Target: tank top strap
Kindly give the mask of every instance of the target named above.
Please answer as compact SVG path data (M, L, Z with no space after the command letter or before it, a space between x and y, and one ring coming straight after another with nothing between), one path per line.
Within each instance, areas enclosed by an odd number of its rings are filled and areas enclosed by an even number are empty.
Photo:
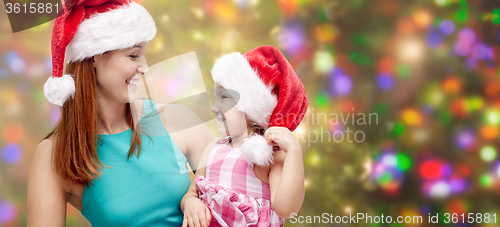
M163 123L160 117L160 115L157 109L155 101L151 99L143 99L143 112L141 117L140 122L141 131L145 133L146 135L151 136L167 136L168 133L167 133Z
M167 131L164 125L159 112L155 101L151 99L143 99L143 113L140 122L141 130L147 135L151 137L162 137L161 140L166 142L168 147L169 145L173 151L175 155L180 173L184 174L189 172L187 166L186 167L187 160L185 156L175 143Z

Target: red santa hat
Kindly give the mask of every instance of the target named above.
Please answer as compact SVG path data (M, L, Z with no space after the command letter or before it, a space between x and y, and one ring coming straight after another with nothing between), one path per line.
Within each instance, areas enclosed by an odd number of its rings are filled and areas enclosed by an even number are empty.
M290 64L279 50L272 46L261 46L242 55L239 53L234 53L228 54L222 57L215 63L211 72L215 83L220 85L227 89L234 90L239 94L239 98L235 108L240 111L244 112L249 119L265 129L275 126L288 128L291 131L295 130L303 118L308 106L308 101L304 86L294 71ZM253 135L245 139L241 149L247 161L259 165L265 166L272 163L273 155L272 146L269 145L263 136L257 135Z
M135 44L153 39L156 34L156 27L154 21L151 16L143 6L129 0L65 0L54 22L51 45L52 57L52 75L47 81L44 86L44 93L46 97L51 103L62 106L67 99L75 94L75 85L72 75L63 75L64 59L68 62L76 62L108 51L122 49L134 46Z

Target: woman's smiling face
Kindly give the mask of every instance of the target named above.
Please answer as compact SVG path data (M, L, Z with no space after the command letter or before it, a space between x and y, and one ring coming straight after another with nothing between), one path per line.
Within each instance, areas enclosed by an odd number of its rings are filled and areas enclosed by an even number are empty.
M237 136L241 135L245 133L247 129L247 122L245 113L238 110L235 107L237 100L233 97L237 96L234 91L228 90L221 86L216 83L215 89L215 93L216 101L212 107L212 112L214 113L218 123L218 131L221 135L228 136Z
M138 83L142 75L148 72L148 66L144 54L147 42L142 42L132 47L119 50L115 50L99 55L94 56L94 59L97 78L97 97L100 99L104 99L120 103L129 103L134 101L137 97Z

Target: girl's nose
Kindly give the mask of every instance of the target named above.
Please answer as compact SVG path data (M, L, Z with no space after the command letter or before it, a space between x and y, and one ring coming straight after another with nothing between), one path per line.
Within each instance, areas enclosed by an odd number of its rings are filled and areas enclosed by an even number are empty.
M211 107L211 111L214 113L216 113L220 112L220 110L218 106L219 105L217 100L216 103Z

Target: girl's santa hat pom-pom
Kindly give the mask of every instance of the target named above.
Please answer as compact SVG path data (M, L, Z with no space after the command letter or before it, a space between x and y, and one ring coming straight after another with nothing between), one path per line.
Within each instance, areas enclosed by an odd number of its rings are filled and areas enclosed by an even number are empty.
M262 135L255 134L244 140L243 144L241 148L243 154L247 162L255 164L261 166L267 166L273 163L273 147L267 143L266 139Z

